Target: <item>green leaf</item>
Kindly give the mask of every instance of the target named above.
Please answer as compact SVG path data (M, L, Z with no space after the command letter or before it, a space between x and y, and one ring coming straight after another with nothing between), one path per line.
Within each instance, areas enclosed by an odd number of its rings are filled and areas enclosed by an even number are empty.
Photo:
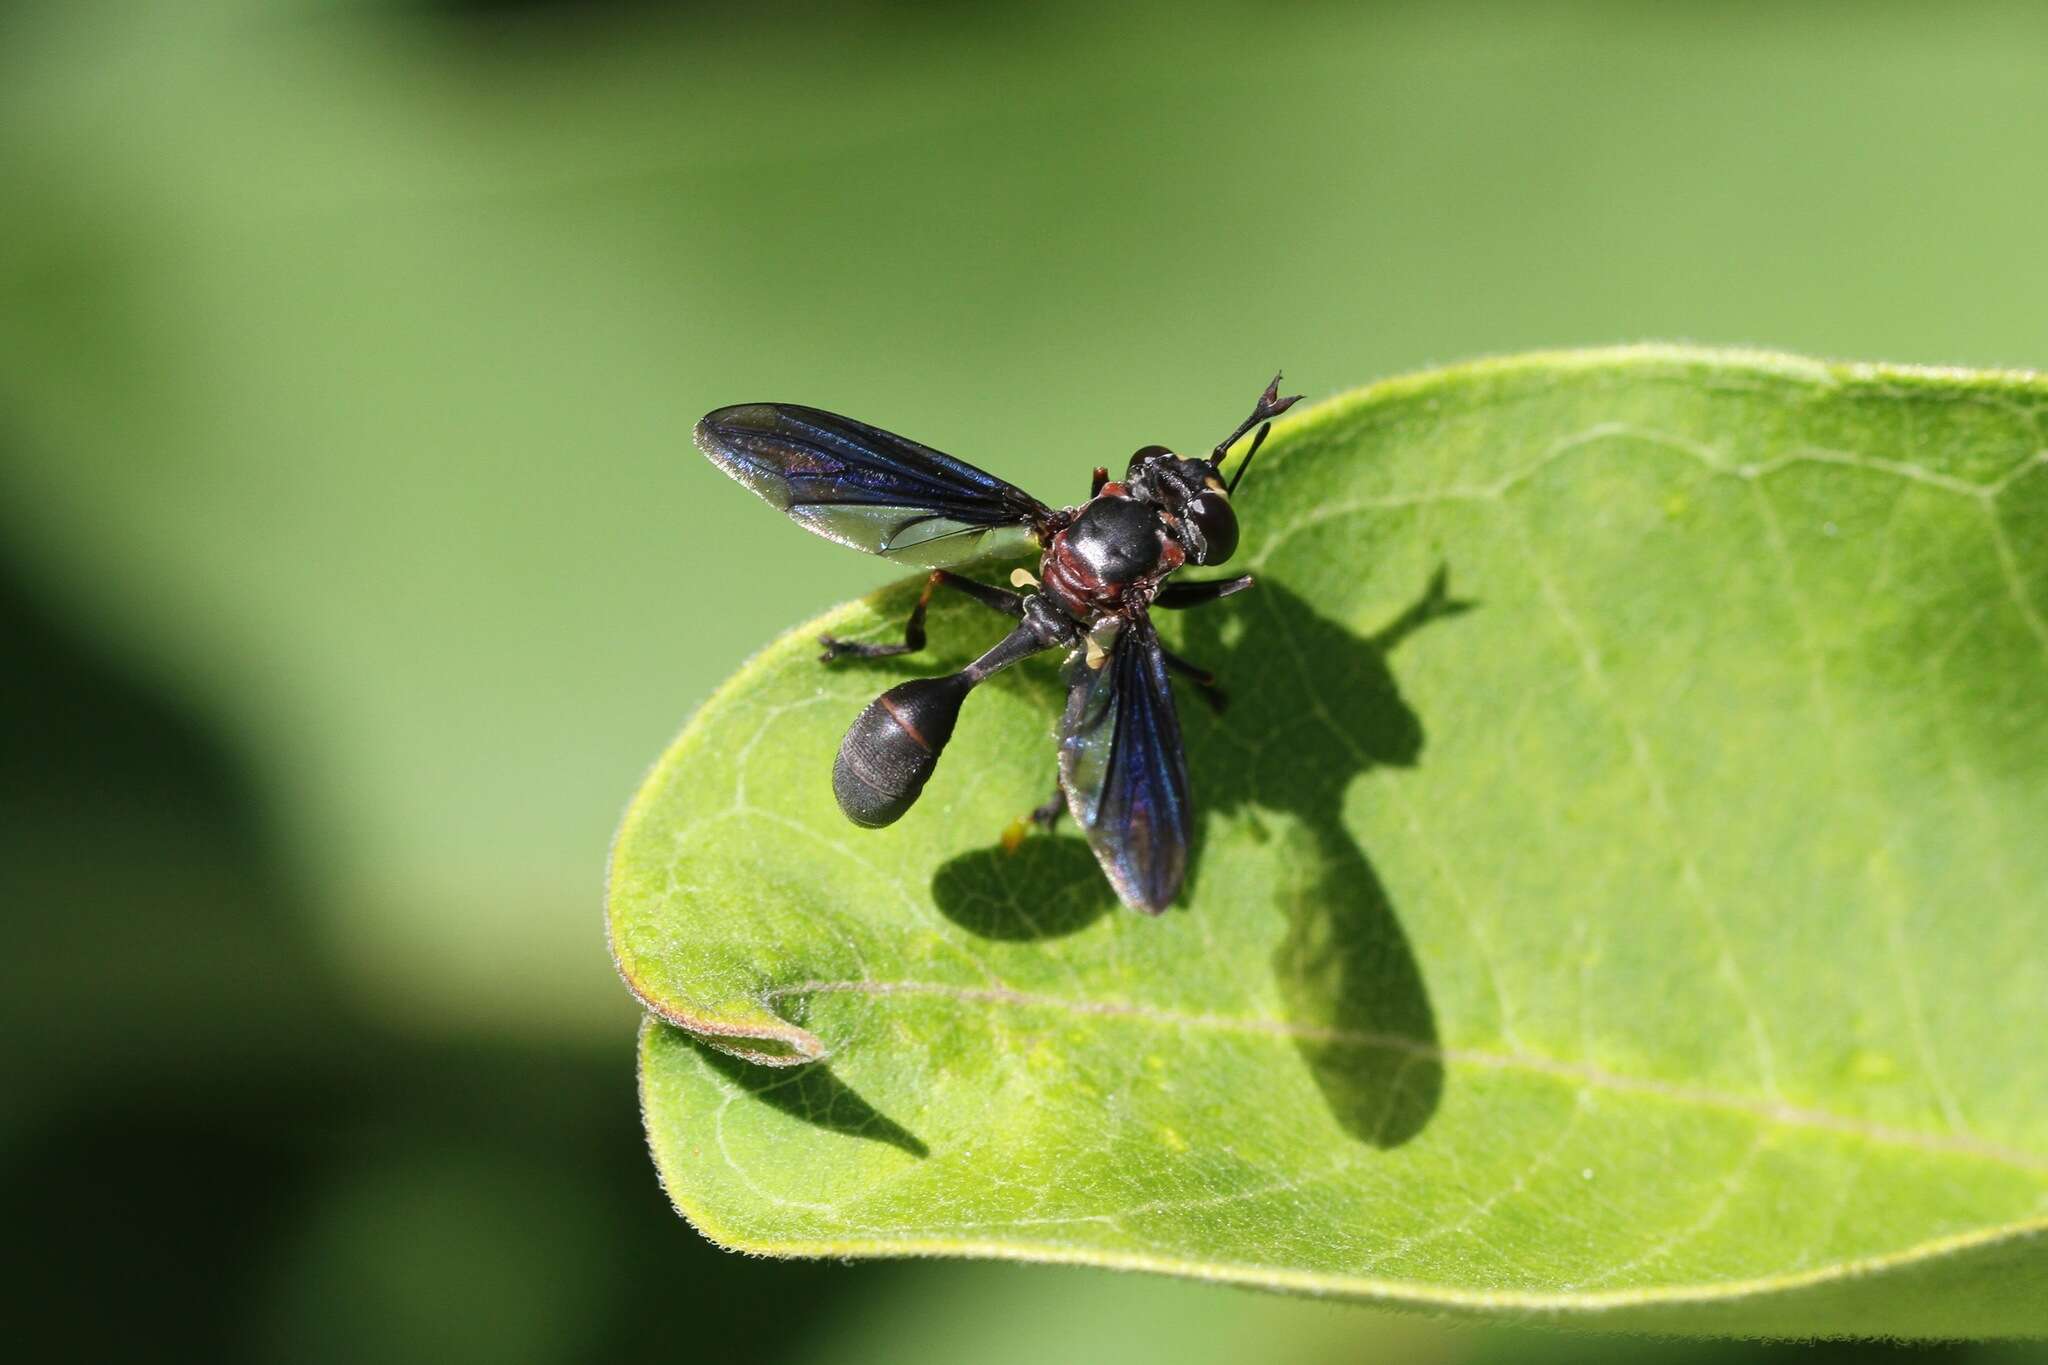
M1013 669L977 692L921 805L887 831L857 830L837 813L827 779L840 733L896 677L953 668L1001 634L999 618L942 598L928 657L822 668L814 635L895 636L915 584L846 606L772 644L708 702L656 768L627 814L611 862L610 931L622 974L656 1016L641 1043L643 1105L658 1166L679 1209L723 1245L790 1255L956 1254L1095 1263L1404 1304L1669 1331L1966 1336L2048 1332L2048 916L2048 723L2048 384L2029 376L1898 369L1661 348L1509 358L1376 385L1284 420L1239 497L1255 590L1199 612L1160 615L1169 645L1215 668L1236 699L1223 719L1182 698L1199 834L1185 903L1155 921L1121 910L1070 829L1003 854L997 835L1051 789L1057 683L1049 662ZM733 492L711 517L769 515ZM1118 455L1077 450L1075 481Z

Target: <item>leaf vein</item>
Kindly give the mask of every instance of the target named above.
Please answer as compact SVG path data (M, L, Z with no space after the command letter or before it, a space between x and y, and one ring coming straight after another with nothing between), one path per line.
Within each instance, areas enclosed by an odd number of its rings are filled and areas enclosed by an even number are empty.
M1407 1052L1445 1065L1527 1073L1612 1093L1644 1096L1764 1121L1783 1127L1831 1132L1889 1146L1979 1158L2033 1173L2048 1174L2048 1155L1961 1134L1931 1134L1773 1098L1752 1097L1648 1077L1631 1076L1591 1064L1526 1053L1508 1053L1428 1043L1403 1035L1377 1033L1257 1017L1188 1012L1141 1002L1063 998L1000 987L979 987L913 980L861 980L805 980L764 991L764 1004L802 995L924 996L972 1004L1061 1011L1083 1016L1133 1021L1165 1027Z

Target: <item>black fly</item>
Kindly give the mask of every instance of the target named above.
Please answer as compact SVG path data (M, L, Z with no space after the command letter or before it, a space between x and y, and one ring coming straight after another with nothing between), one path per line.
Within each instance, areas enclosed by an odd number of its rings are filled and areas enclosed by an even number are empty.
M915 442L819 409L776 403L745 404L712 411L696 426L696 444L721 469L817 535L891 560L933 569L898 644L865 644L824 637L824 658L897 656L924 648L926 607L934 589L945 585L1020 621L1004 639L958 673L904 682L885 691L856 718L842 742L833 771L834 794L849 820L869 828L892 824L916 801L952 733L964 698L983 678L1046 649L1065 647L1067 696L1058 752L1059 792L1030 818L1049 827L1064 806L1078 822L1119 898L1135 909L1156 914L1173 901L1182 883L1191 828L1186 762L1168 672L1182 673L1220 710L1225 698L1211 675L1161 646L1148 611L1199 606L1251 586L1251 576L1167 583L1184 564L1221 565L1236 549L1239 529L1230 498L1275 418L1299 399L1279 396L1277 376L1246 419L1205 459L1185 459L1158 445L1137 450L1119 482L1098 466L1088 502L1056 510L994 475ZM1019 568L1007 590L950 572L950 568L1033 545L1043 548L1037 578ZM1258 433L1227 487L1219 471L1230 446L1256 426Z

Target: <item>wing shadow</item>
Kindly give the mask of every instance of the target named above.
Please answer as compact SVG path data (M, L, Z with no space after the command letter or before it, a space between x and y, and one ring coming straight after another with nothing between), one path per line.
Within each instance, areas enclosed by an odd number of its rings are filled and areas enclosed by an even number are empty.
M1119 904L1086 843L1077 837L1038 835L1026 838L1013 852L1001 846L971 851L951 859L936 871L931 887L935 905L953 922L983 937L1000 940L1034 940L1061 937L1087 927Z

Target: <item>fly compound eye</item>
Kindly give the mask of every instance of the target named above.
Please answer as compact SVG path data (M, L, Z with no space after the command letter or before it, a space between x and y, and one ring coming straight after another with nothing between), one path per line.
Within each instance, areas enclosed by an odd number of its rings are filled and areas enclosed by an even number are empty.
M1237 519L1227 494L1211 488L1186 503L1180 517L1192 534L1186 547L1192 563L1205 566L1220 564L1231 558L1237 546L1239 533Z

